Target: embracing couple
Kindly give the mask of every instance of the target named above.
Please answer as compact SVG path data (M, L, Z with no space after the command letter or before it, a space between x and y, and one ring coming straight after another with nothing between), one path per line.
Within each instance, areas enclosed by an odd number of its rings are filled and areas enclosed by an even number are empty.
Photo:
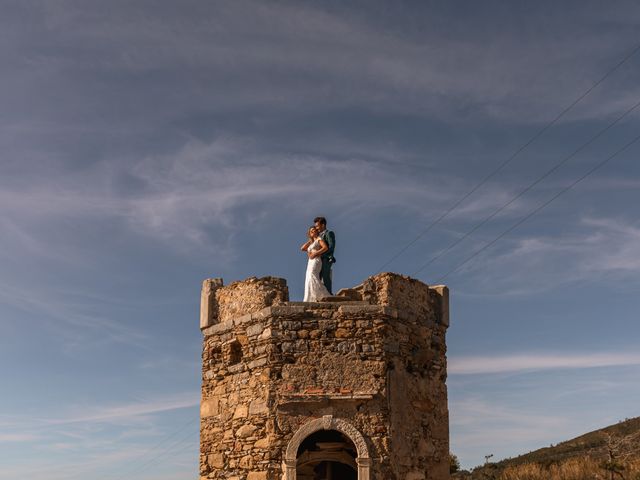
M308 261L305 279L304 302L315 302L319 301L324 297L332 296L332 274L331 270L332 264L336 261L333 255L335 246L335 233L326 229L326 218L317 216L314 220L314 225L308 229L308 240L301 246L301 250L307 253L308 257Z

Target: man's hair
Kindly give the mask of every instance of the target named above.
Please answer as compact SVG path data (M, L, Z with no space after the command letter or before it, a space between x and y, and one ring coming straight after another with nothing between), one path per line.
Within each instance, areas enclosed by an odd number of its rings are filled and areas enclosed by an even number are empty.
M314 224L319 222L320 223L325 226L326 226L327 222L325 217L316 217L314 220Z

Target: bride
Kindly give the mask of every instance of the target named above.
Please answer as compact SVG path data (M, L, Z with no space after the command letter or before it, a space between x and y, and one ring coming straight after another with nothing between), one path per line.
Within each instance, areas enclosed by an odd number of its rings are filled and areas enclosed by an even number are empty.
M328 297L331 295L320 279L320 271L322 266L321 255L328 250L327 244L319 236L316 227L313 226L308 229L308 241L301 246L301 250L307 252L309 258L305 277L304 302L316 302L320 300L324 297Z

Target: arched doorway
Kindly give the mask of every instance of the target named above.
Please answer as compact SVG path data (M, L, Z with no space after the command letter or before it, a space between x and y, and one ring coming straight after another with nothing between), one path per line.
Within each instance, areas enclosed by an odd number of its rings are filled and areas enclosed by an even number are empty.
M328 469L334 480L342 480L342 476L337 476L338 472L342 473L346 469L345 475L352 475L351 470L355 469L358 475L345 478L360 480L370 480L371 459L366 441L360 432L346 420L333 418L332 414L309 421L298 429L288 443L283 461L283 480L298 480L297 475L299 462L301 469L300 475L318 475L321 479L326 478ZM328 432L316 437L315 432Z
M296 463L296 480L357 480L356 447L350 439L337 430L320 430L305 438L298 448Z

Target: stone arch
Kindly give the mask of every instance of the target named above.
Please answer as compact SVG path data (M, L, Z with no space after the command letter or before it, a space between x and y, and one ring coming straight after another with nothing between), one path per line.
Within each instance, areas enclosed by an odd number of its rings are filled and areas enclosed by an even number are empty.
M356 448L357 452L356 464L357 463L358 480L370 480L371 457L364 436L351 424L343 419L334 418L332 415L326 415L321 418L309 421L298 429L289 442L287 446L283 463L283 473L282 480L296 480L297 455L298 449L305 438L317 431L322 430L336 430L344 434L352 441Z

